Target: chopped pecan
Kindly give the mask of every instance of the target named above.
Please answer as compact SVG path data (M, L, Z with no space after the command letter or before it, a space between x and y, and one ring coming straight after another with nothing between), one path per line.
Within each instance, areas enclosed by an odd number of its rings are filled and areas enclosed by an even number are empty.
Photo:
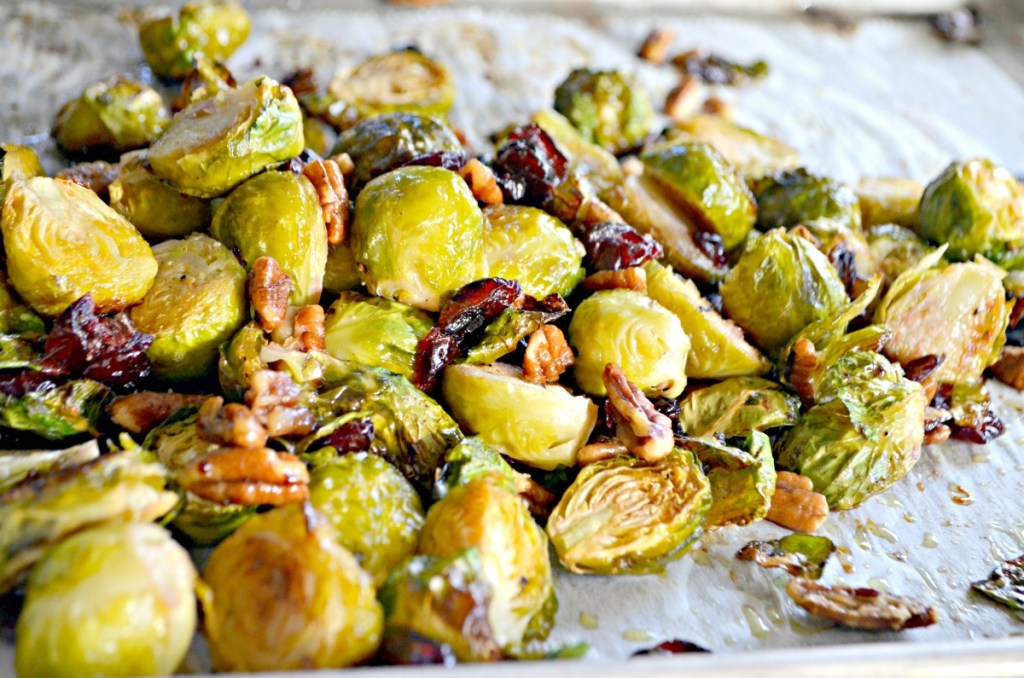
M656 27L651 30L645 39L638 51L638 56L645 60L658 65L663 64L668 50L675 38L675 32L669 28Z
M547 518L558 500L557 496L537 482L529 474L514 471L514 482L517 493L527 504L532 515L538 518Z
M638 457L652 462L663 458L671 452L674 447L674 438L671 419L658 411L647 397L633 384L628 381L622 368L613 363L608 363L603 373L603 380L608 393L608 402L616 423L616 435L629 451Z
M766 519L781 526L798 532L813 533L825 522L829 513L828 503L824 495L813 491L813 483L809 478L789 472L783 471L777 473L776 487Z
M818 358L814 344L808 339L801 337L794 342L793 347L789 381L793 388L801 398L805 405L813 402L815 393L814 385L812 379L818 365Z
M735 105L716 96L711 96L706 99L703 106L703 111L708 114L724 118L724 119L731 120L735 117L736 109Z
M297 343L300 350L307 352L313 350L323 350L325 346L325 313L322 307L318 305L309 305L298 310L292 322L292 337Z
M336 164L346 182L350 182L355 170L354 160L346 153L340 153L331 157L330 160Z
M628 452L627 448L622 442L617 439L603 440L587 444L578 450L576 454L576 459L578 467L583 467L596 462L612 458L620 454L624 454Z
M952 431L947 422L953 421L952 413L946 409L928 406L925 411L924 426L924 436L923 445L934 445L948 440L951 435Z
M590 196L586 196L583 200L576 215L576 220L584 226L590 226L605 222L611 222L626 223L625 219L616 211L598 198Z
M646 283L646 274L645 269L638 267L630 267L622 269L598 271L590 275L583 281L583 285L586 290L593 291L616 289L627 289L645 293L647 288Z
M145 434L180 409L192 405L199 405L210 396L188 394L142 391L137 393L116 398L106 409L114 423L130 433Z
M923 386L927 401L931 402L936 395L938 384L936 373L938 369L945 361L945 357L931 354L909 361L904 367L905 376L909 379L918 382Z
M989 368L996 378L1008 385L1019 390L1024 390L1024 346L1005 346L1001 351L999 360Z
M109 186L119 177L120 165L101 161L96 161L76 164L64 169L60 170L55 174L55 178L68 180L90 189L105 201L109 196Z
M263 330L270 332L278 328L286 317L291 289L291 279L285 274L276 260L268 256L263 256L254 261L248 283L249 296L255 310L258 322Z
M785 587L789 596L801 607L813 615L852 628L873 631L899 631L905 629L932 625L938 621L938 614L935 609L909 597L893 595L870 588L858 588L842 585L826 586L804 578L792 578Z
M249 449L243 448L223 448L190 463L177 474L177 482L183 488L201 498L220 504L259 505L275 505L305 500L308 496L309 473L304 463L292 454L282 453L266 448Z
M223 397L212 397L203 402L197 414L197 435L202 440L226 446L253 449L262 448L266 444L267 432L248 407L237 403L224 404Z
M302 174L314 185L318 195L328 234L328 243L333 246L341 244L347 237L349 218L349 196L341 168L336 161L316 159L306 164Z
M561 330L553 325L544 325L531 334L523 357L523 373L526 380L535 383L555 383L566 370L574 364L574 356Z
M700 106L701 98L703 94L703 85L698 77L687 74L682 77L679 84L668 93L665 103L665 114L673 120L678 122L686 120L696 114Z
M467 183L476 200L486 205L503 205L503 194L491 169L486 165L477 159L472 158L457 172Z
M313 431L315 420L311 412L300 404L300 389L287 373L270 370L257 370L250 379L250 384L244 395L245 400L249 408L258 421L264 426L268 435L274 437L293 435L305 435Z

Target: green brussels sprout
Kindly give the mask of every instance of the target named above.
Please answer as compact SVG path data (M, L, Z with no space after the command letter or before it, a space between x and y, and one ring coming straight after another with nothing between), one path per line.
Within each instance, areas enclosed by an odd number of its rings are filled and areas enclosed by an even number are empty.
M581 68L572 71L566 79L556 88L554 98L554 109L567 118L586 140L595 143L616 154L621 154L639 145L649 133L653 122L653 109L649 97L640 84L633 81L621 72L608 70L600 71Z
M185 236L195 231L203 229L209 224L212 212L208 201L181 193L157 177L149 168L144 151L122 156L118 177L109 187L110 206L129 220L148 239L155 240Z
M183 193L203 198L211 198L223 195L250 177L277 163L298 155L304 148L301 110L291 90L266 77L261 77L190 105L174 117L164 133L149 149L148 159L153 172Z
M898 278L901 274L915 265L932 250L916 233L904 227L888 224L870 228L866 233L877 271L881 273L886 287Z
M745 525L763 518L767 515L776 486L776 473L770 440L764 433L753 431L747 438L744 450L722 444L713 438L700 439L692 438L682 441L681 448L691 450L704 466L711 489L712 503L706 518L705 527L710 528L733 524Z
M808 324L832 315L849 301L844 285L828 260L809 240L777 228L751 241L720 288L725 313L749 334L758 345L773 354Z
M379 646L384 619L370 576L360 568L355 558L338 543L329 522L308 504L289 504L255 516L214 549L202 574L209 593L202 598L205 626L213 669L218 672L277 671L342 667L360 663L373 656Z
M323 284L324 291L336 294L354 290L362 286L362 282L355 259L355 255L349 242L344 242L338 245L329 248Z
M532 121L543 129L555 142L560 150L569 160L570 171L584 176L601 192L621 184L624 178L624 173L615 155L588 140L574 127L572 123L559 113L549 109L542 109L534 114Z
M939 383L971 383L979 380L985 368L997 360L1005 339L1005 332L1013 304L1007 303L1002 283L1005 271L986 261L935 266L941 259L943 247L897 278L875 311L875 321L887 325L892 331L892 338L885 347L886 356L905 365L914 359L929 355L944 356L945 360L933 374Z
M231 72L224 63L199 52L194 55L192 61L192 67L182 84L180 94L172 103L172 111L177 112L200 100L211 98L220 92L232 89L238 85Z
M755 377L729 378L719 383L692 392L680 402L679 424L687 435L694 437L721 435L730 438L745 436L754 431L793 425L799 416L800 401L798 397L783 390L774 382Z
M27 480L0 497L0 594L5 593L19 583L28 570L50 547L75 533L91 527L122 522L155 520L172 510L178 504L178 494L165 490L167 471L163 466L137 451L128 450L106 454L83 465L60 471L52 475Z
M488 619L492 596L478 548L470 548L450 557L442 558L423 556L414 557L393 573L380 593L380 599L385 611L385 631L380 655L390 662L400 664L411 663L409 645L412 639L424 638L445 648L460 662L496 661L504 655Z
M118 311L141 300L152 284L157 273L157 263L149 246L134 227L89 189L69 181L39 177L24 181L14 181L7 192L0 221L11 283L25 301L41 314L55 316L87 293L91 293L97 312Z
M34 149L23 145L8 143L2 143L0 147L0 204L2 204L10 184L17 180L26 181L33 178L47 176Z
M603 396L607 393L602 377L606 365L611 362L620 365L630 381L650 396L679 397L686 385L685 369L690 348L690 340L675 315L647 296L631 290L618 289L597 292L578 305L568 329L568 341L578 354L574 368L576 380L582 390L591 395Z
M645 173L705 231L716 233L721 237L723 246L728 250L742 244L753 227L757 216L757 210L750 190L726 159L711 145L701 141L689 141L669 145L661 144L647 149L641 156Z
M248 389L253 374L257 371L266 368L267 364L261 357L262 349L269 344L269 339L257 323L251 322L242 327L231 339L220 347L218 363L218 380L225 397L228 401L243 401L244 392Z
M434 325L429 316L405 304L378 297L366 297L357 293L346 292L330 308L325 325L325 343L327 352L341 360L348 360L384 369L411 379L418 343Z
M161 96L154 88L121 75L89 86L78 97L64 104L56 116L52 131L53 137L63 151L73 154L99 153L116 156L123 152L147 146L156 139L167 125L170 119Z
M711 489L698 461L690 451L676 449L658 462L649 462L626 454L585 466L552 512L547 523L547 531L563 566L574 572L602 574L630 574L660 571L668 561L681 557L701 534L712 500Z
M838 255L849 255L852 259L852 273L861 278L868 279L878 271L878 264L865 233L860 230L852 230L843 222L822 218L809 223L804 227L817 241L817 248L833 262L839 262Z
M673 273L672 269L653 260L644 265L647 282L647 295L662 306L676 315L691 343L686 366L686 376L701 379L718 379L736 376L754 376L763 374L770 369L770 364L759 351L748 343L739 327L734 323L721 317L712 304L703 298L694 283Z
M250 20L243 7L235 0L201 0L183 5L176 16L149 16L139 24L139 41L146 60L155 75L170 78L183 78L193 71L193 60L200 54L219 61L225 61L248 37L250 29Z
M520 283L524 294L542 298L554 292L566 297L584 277L585 272L581 265L585 251L582 245L562 222L540 209L515 205L502 205L486 208L485 215L483 249L489 276L514 280Z
M857 195L847 186L833 179L812 174L803 169L778 173L755 184L755 193L757 201L757 226L763 230L778 228L787 228L798 225L808 225L820 219L827 219L841 223L854 232L861 230L861 212Z
M329 152L337 140L337 136L333 129L326 123L319 119L304 113L303 118L303 134L305 147L320 156L327 157Z
M326 226L316 190L311 182L302 175L283 171L267 171L246 181L228 195L215 212L209 232L229 248L237 248L243 260L250 265L261 256L272 256L291 280L292 290L290 298L291 305L302 306L318 303L322 290L328 251Z
M455 101L455 81L448 69L436 61L414 49L404 49L371 57L351 69L344 69L337 73L327 89L331 95L353 107L362 118L392 112L407 112L444 119Z
M554 593L547 537L534 521L522 500L501 482L500 477L482 476L451 490L448 495L430 508L420 537L419 554L449 559L473 547L479 551L482 577L490 585L492 596L487 617L498 645L503 648L520 644L537 615L552 617L553 611L549 600Z
M117 676L170 675L179 667L187 652L196 628L197 617L194 592L196 571L188 554L164 529L149 523L129 523L97 527L74 535L52 549L34 569L27 585L25 603L16 627L15 669L19 678L43 677L52 678L92 675Z
M147 352L156 375L166 379L182 380L195 378L211 372L217 361L219 346L230 338L245 321L247 314L245 270L226 247L209 236L196 233L183 240L164 241L152 248L159 265L155 282L140 304L131 309L130 318L138 330L155 336Z
M885 490L903 477L919 458L924 433L923 424L927 398L921 385L903 377L900 368L875 352L855 351L839 359L826 370L816 405L802 415L794 427L788 430L782 439L777 460L779 466L810 478L816 491L824 495L833 510L851 509L871 496Z
M526 381L518 368L497 362L490 366L454 365L447 368L443 376L442 392L450 410L466 431L479 435L484 442L503 454L534 467L550 471L560 465L575 466L577 450L585 444L596 423L598 413L597 406L586 396L576 396L557 384L538 384Z
M59 440L87 434L97 435L96 426L110 391L104 384L88 379L76 379L50 390L31 391L19 397L0 394L0 426L31 433L50 440Z
M756 180L775 173L797 168L800 162L796 151L781 141L740 126L722 116L701 114L677 123L667 132L668 140L673 141L699 140L712 145L745 178Z
M953 162L924 189L919 208L919 234L933 243L948 244L947 257L955 261L967 261L979 254L994 260L1024 248L1024 186L1006 169L989 160L979 158L961 162Z
M310 502L334 526L338 542L355 556L356 560L372 578L375 585L381 586L392 570L414 553L424 518L422 506L415 490L396 468L382 458L372 454L358 453L341 456L311 469Z
M860 204L863 227L868 228L882 225L893 224L914 230L919 226L919 206L924 189L924 185L914 179L882 177L863 177L854 188Z
M985 596L996 602L1018 611L1024 611L1024 555L1011 560L1000 563L985 580L973 582L971 586L972 590Z
M462 151L462 145L452 130L440 120L428 116L411 113L396 112L383 114L363 120L340 135L329 155L348 154L354 163L351 185L346 184L353 196L357 195L368 182L377 177L400 167L418 156L449 151Z
M390 172L371 181L358 196L351 232L351 243L365 283L371 293L398 301L426 311L438 311L444 295L487 275L484 251L484 217L464 180L453 172L439 167L411 166Z
M0 494L3 494L30 476L37 477L53 473L84 464L98 457L100 453L99 446L94 438L89 441L63 449L17 450L8 450L0 451Z
M800 533L791 533L779 539L764 541L753 541L746 544L736 555L739 560L754 560L759 566L767 568L776 567L784 569L789 575L817 581L822 576L826 562L836 549L834 543L826 537Z
M435 499L443 499L453 488L466 484L479 477L489 475L501 480L507 481L507 485L510 490L515 490L515 472L512 468L496 450L488 445L478 436L470 436L465 438L445 453L443 465L433 487L433 495Z
M544 325L554 321L563 314L556 312L549 312L538 310L527 310L509 307L485 328L483 336L478 344L470 349L463 362L476 365L487 365L495 362L500 358L515 351L522 341Z
M36 352L33 347L31 341L41 338L46 332L45 322L30 308L23 304L11 287L6 272L0 269L0 336L14 342L9 346L0 345L0 354L3 360L10 360L12 355L6 348L24 348L26 351L16 350L15 352L30 359L35 356Z

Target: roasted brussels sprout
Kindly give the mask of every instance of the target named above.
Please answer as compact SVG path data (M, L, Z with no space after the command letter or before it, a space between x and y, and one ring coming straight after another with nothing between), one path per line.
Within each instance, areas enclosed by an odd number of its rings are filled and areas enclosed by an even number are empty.
M723 245L727 251L742 244L753 227L757 216L757 210L750 190L726 159L711 145L700 140L670 144L661 144L650 148L641 155L645 175L653 179L698 225L702 230L714 233L721 237Z
M212 664L215 671L258 671L344 667L362 662L375 654L381 638L384 617L369 575L361 569L352 555L337 543L331 524L308 504L288 504L252 518L214 550L201 576L210 589L202 601Z
M866 228L889 224L893 224L910 229L916 229L918 225L918 211L924 187L920 182L912 179L880 177L865 177L853 188L859 199L862 217L862 225Z
M878 266L867 237L862 230L853 230L843 222L823 218L808 223L805 227L817 242L818 249L829 258L837 272L847 285L849 290L855 278L868 279L878 271Z
M546 536L533 520L521 499L498 479L487 475L455 488L443 499L434 504L428 512L419 543L419 552L423 555L449 559L473 547L480 552L482 575L491 588L492 596L488 619L498 645L503 648L520 644L531 626L535 628L540 624L533 619L538 616L552 617L554 611L548 601L554 594L552 574L547 551L548 541Z
M455 99L455 82L450 72L443 65L414 49L405 49L371 57L352 69L345 69L337 73L327 89L331 95L353 107L363 118L385 113L400 111L445 118Z
M776 474L769 436L755 430L747 437L744 450L722 444L713 438L692 438L684 440L681 446L695 454L706 470L711 489L712 503L706 518L706 527L711 528L732 524L743 525L762 519L767 515L776 486Z
M171 675L184 659L196 628L195 569L187 552L160 527L143 522L97 527L74 535L51 550L31 573L24 605L16 627L15 667L19 678L98 675L113 676Z
M0 335L12 340L28 340L15 343L28 349L27 354L34 356L35 352L29 341L39 338L46 332L45 324L41 318L18 298L11 287L6 273L0 268ZM0 354L3 360L9 360L13 357L0 345Z
M980 158L961 162L953 162L924 189L919 208L919 232L922 237L936 243L950 245L945 256L956 261L968 261L978 254L995 260L1024 248L1024 186L1006 169L989 160Z
M668 561L681 556L701 533L712 501L710 485L694 455L687 450L675 450L657 462L649 462L627 455L593 463L583 468L556 506L547 522L547 531L563 566L574 572L602 574L626 574L659 571Z
M653 110L649 97L640 84L633 81L624 74L617 71L598 71L582 68L573 71L555 90L554 108L574 125L585 139L598 144L615 154L623 153L639 145L650 131L653 120Z
M577 383L588 394L601 396L607 393L601 377L608 362L620 365L630 381L650 396L679 397L686 385L685 370L691 342L675 315L641 293L620 289L598 292L579 304L572 318L568 331L568 341L579 353L573 370Z
M78 379L66 383L54 389L31 391L19 397L0 395L0 427L28 432L50 440L59 440L85 434L97 435L96 426L110 391L104 384L88 379Z
M29 476L39 477L84 464L98 457L100 453L99 446L94 438L89 441L63 449L19 450L10 450L0 451L0 494L5 493Z
M866 234L877 271L881 273L886 287L899 277L902 273L916 265L931 249L915 232L903 227L889 224L870 228Z
M523 293L539 298L555 293L567 296L585 275L581 265L584 253L583 247L562 222L542 210L526 206L502 205L485 209L484 241L483 246L489 276L515 280L521 284Z
M347 292L331 306L325 325L326 350L338 359L354 361L366 365L382 368L408 378L412 376L413 365L418 343L433 325L429 316L407 305L377 297L366 297L357 293Z
M235 78L225 64L200 52L194 55L192 61L193 66L182 84L179 95L172 103L172 111L176 113L194 103L201 100L211 98L219 92L228 90L238 86Z
M131 319L138 330L154 335L154 340L148 351L155 375L174 380L195 378L211 371L217 360L219 346L230 338L246 320L245 270L226 247L205 234L194 234L183 240L170 240L153 247L159 266L155 282L140 304L131 309Z
M371 293L398 301L426 311L437 311L444 295L486 275L486 260L484 254L484 217L464 180L452 171L436 167L412 166L390 172L370 182L359 195L352 225L351 242L364 282Z
M770 353L775 353L790 339L808 324L832 315L848 301L847 293L835 270L824 255L809 240L777 228L751 241L741 257L720 288L725 313L748 333L758 345Z
M745 436L752 432L785 426L792 426L799 416L800 402L798 397L783 390L774 382L754 377L727 379L721 382L690 393L680 404L679 423L685 433L693 437L721 435L730 438Z
M25 181L37 177L45 177L46 174L34 149L27 146L9 143L2 143L0 148L0 200L1 204L11 183L18 180Z
M812 174L802 169L775 174L756 183L755 190L757 201L757 224L762 230L808 224L821 219L827 219L839 222L851 230L859 231L861 227L861 212L857 195L848 187L833 179Z
M206 227L210 223L211 211L209 203L202 199L183 194L160 179L149 168L145 153L140 151L122 157L118 178L109 186L110 206L127 218L146 237L152 240L184 236Z
M585 176L599 191L608 190L622 182L624 174L617 158L610 152L585 138L564 116L552 110L542 109L533 115L533 122L541 127L555 142L560 151L568 158L571 172Z
M789 575L814 580L820 579L829 558L836 549L834 543L826 537L796 532L774 540L749 542L737 552L736 557L741 560L752 560L762 567L769 568L783 568Z
M272 165L298 155L303 149L302 117L298 103L291 91L268 77L260 77L189 106L174 117L163 134L149 149L148 160L154 173L185 194L205 198L220 197L245 180Z
M266 363L261 357L261 351L270 341L256 322L250 322L242 327L229 341L221 346L218 362L218 380L227 400L232 401L241 401L255 371L266 368Z
M667 134L669 141L699 140L712 145L744 178L756 180L777 172L794 169L799 166L799 159L795 150L779 140L740 126L723 117L715 115L697 115L675 125Z
M414 553L424 518L420 500L414 489L395 467L374 454L357 453L344 455L313 468L311 472L310 503L327 518L336 530L338 542L355 556L357 561L379 587L393 569Z
M68 181L40 177L11 183L7 193L0 222L11 282L20 295L38 312L52 316L59 315L66 307L89 292L100 312L116 311L141 300L152 284L157 273L157 263L149 246L130 223L103 202L89 189Z
M345 242L329 248L323 284L324 291L337 294L358 289L362 286L362 282L350 243Z
M576 451L585 444L596 422L598 411L593 402L584 396L576 396L559 385L538 384L526 381L519 369L507 364L497 363L489 366L453 365L445 370L442 385L444 398L456 419L470 432L478 434L484 442L503 454L537 468L551 470L560 465L571 466L575 464Z
M511 467L497 451L488 445L478 436L470 436L465 438L445 453L444 463L434 485L433 492L434 499L443 499L453 488L466 484L479 477L489 475L508 481L509 489L515 489L515 473Z
M65 103L56 116L52 131L55 141L66 153L111 155L115 157L121 153L146 146L156 139L167 125L170 119L163 100L158 92L151 87L122 75L89 85L79 97Z
M513 352L518 348L521 342L543 326L556 320L564 314L558 311L530 310L512 307L506 309L485 328L483 335L478 344L469 350L464 361L470 364L487 365L495 362L500 358Z
M237 248L243 260L250 266L261 256L272 256L291 280L292 290L290 300L293 305L300 306L318 303L322 290L328 251L327 234L323 216L316 190L310 181L301 175L282 171L267 171L246 181L227 196L215 212L210 233L229 248Z
M184 4L176 16L160 16L148 17L139 24L140 44L147 62L155 75L171 78L183 78L193 71L193 59L198 53L219 61L225 60L247 39L250 29L250 20L243 7L235 0L201 0Z

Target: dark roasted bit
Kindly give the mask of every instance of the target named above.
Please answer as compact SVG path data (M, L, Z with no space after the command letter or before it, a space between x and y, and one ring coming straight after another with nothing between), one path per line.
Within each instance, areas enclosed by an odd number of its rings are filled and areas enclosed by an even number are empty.
M645 269L638 267L632 267L613 271L598 271L584 278L583 284L584 290L593 291L616 289L628 289L643 293L647 290Z
M904 373L907 378L921 384L924 388L926 397L929 402L934 398L938 387L938 383L935 377L935 373L945 360L945 356L927 355L915 359L907 363L904 367Z
M608 408L616 421L616 436L631 453L647 461L656 462L670 453L674 447L674 437L672 429L672 421L665 415L658 411L640 389L628 381L621 367L610 362L604 369L603 380L608 393Z
M836 549L832 541L825 537L799 533L795 533L779 539L767 541L750 541L737 552L736 557L741 560L752 560L763 568L781 568L791 575L816 580L820 578L827 560Z
M948 410L952 416L952 420L948 422L951 432L951 437L977 444L984 444L1002 435L1005 431L1005 426L997 413L993 410L989 395L983 384L940 384L932 403L933 407Z
M1024 555L1002 563L996 567L986 580L979 581L972 584L972 589L984 595L997 602L1016 610L1024 611Z
M58 179L66 179L90 189L106 201L109 197L109 187L118 177L120 167L117 163L112 164L104 161L96 161L92 162L79 163L58 171L54 176Z
M202 440L229 447L257 449L264 447L267 440L267 432L249 408L237 403L224 404L223 397L210 397L201 405L197 414L197 435Z
M274 257L264 256L257 259L253 264L248 283L249 297L256 313L258 323L264 331L270 332L278 328L286 317L289 297L291 293L291 280L283 271Z
M650 656L666 656L690 653L711 653L709 650L689 641L677 639L672 639L661 643L653 647L635 652L631 657Z
M416 156L401 165L403 166L426 166L439 167L453 171L458 172L464 168L470 160L464 151L461 149L457 150L449 150L439 151L422 155Z
M532 123L515 129L498 151L492 166L498 184L502 189L506 202L524 204L541 207L549 201L556 186L565 178L568 171L568 162L549 135L538 125Z
M314 94L321 90L314 70L310 68L303 68L294 72L287 76L282 80L282 84L288 86L296 96L300 98L305 95Z
M971 7L965 7L934 15L931 19L931 24L937 36L948 43L958 44L979 45L984 37L984 28L981 14L977 8Z
M766 518L770 521L797 532L812 533L827 519L829 512L828 502L823 495L813 491L813 482L808 478L785 470L777 473L775 492Z
M588 269L594 271L608 270L612 271L641 266L649 261L662 257L664 253L660 244L649 235L640 233L627 224L615 221L603 221L587 228L577 229L577 236L584 245L586 252L585 263Z
M332 160L315 159L305 165L303 173L316 189L327 228L328 242L331 246L336 246L347 240L349 217L349 195L346 188L344 176L338 164Z
M769 72L768 64L764 60L759 60L747 65L740 64L722 56L698 48L680 54L672 59L672 64L685 73L697 76L709 84L718 84L737 85L765 77Z
M499 205L503 203L503 197L501 189L498 185L493 171L486 165L473 157L458 172L466 181L478 202L487 205Z
M305 500L308 496L309 473L304 463L292 454L275 452L269 448L226 448L195 460L180 471L175 478L180 486L199 497L219 504L260 505L276 505Z
M999 360L988 368L1000 381L1019 390L1024 390L1024 346L1004 346L1001 351ZM1018 302L1018 306L1024 307L1024 303Z
M145 434L183 407L200 405L210 396L164 392L142 391L136 393L116 398L106 409L114 423L132 434Z
M786 591L796 603L813 615L852 628L871 631L899 631L909 628L929 626L937 622L939 618L936 609L909 597L893 595L870 588L857 588L843 585L827 586L802 578L794 578L787 583Z
M643 42L638 52L638 56L643 59L659 65L664 62L668 50L675 38L675 32L669 28L657 27L652 29Z
M575 363L574 356L562 332L557 326L546 324L531 334L526 347L523 360L523 375L526 380L536 383L556 383L564 372Z

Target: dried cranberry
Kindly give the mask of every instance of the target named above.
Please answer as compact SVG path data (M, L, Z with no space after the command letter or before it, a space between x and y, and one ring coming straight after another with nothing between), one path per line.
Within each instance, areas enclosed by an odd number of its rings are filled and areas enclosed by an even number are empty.
M909 361L904 367L904 372L906 377L911 380L919 383L923 383L944 363L945 357L933 354L929 354Z
M837 245L828 252L828 259L835 269L847 292L850 297L854 298L854 286L859 277L856 269L854 256L852 252L843 245Z
M714 266L720 268L726 266L728 262L727 254L721 236L716 233L705 231L697 231L694 235L694 241L697 246L712 262Z
M672 430L674 435L680 437L684 435L680 422L681 408L678 401L670 398L658 397L651 399L651 401L656 410L670 419L672 423Z
M316 76L315 71L309 68L304 68L296 71L285 77L281 83L290 88L296 97L309 94L314 94L319 91L319 87Z
M659 644L653 647L635 652L632 657L651 655L672 655L690 653L708 653L710 651L692 642L678 639L673 639Z
M439 643L410 629L394 628L386 631L377 658L381 664L390 665L443 665L449 667L456 665L456 659L450 646L446 644Z
M57 385L52 376L38 370L25 369L17 371L9 371L0 373L0 393L13 397L20 397L30 392L51 390Z
M440 328L435 326L419 341L414 361L413 377L412 381L418 387L425 391L431 391L436 385L437 376L448 366L452 364L462 355L455 338L447 334Z
M1001 419L992 410L988 408L979 422L971 426L960 426L954 423L950 425L951 437L976 444L984 444L1002 435L1005 431L1005 427Z
M460 149L455 151L443 151L416 156L404 163L403 166L426 166L439 167L453 171L457 171L464 167L468 160L466 153Z
M340 426L329 434L318 440L316 446L312 449L318 449L324 447L334 447L339 454L369 451L372 444L375 432L373 423L371 419L367 418L348 422Z
M532 123L515 129L498 151L492 166L495 176L507 202L520 203L541 207L549 201L556 187L567 175L568 160L559 150L550 136L538 125Z
M627 224L609 221L598 223L585 229L579 236L585 248L587 268L592 271L605 270L613 271L638 266L663 256L663 250L660 244L649 235L642 235Z

